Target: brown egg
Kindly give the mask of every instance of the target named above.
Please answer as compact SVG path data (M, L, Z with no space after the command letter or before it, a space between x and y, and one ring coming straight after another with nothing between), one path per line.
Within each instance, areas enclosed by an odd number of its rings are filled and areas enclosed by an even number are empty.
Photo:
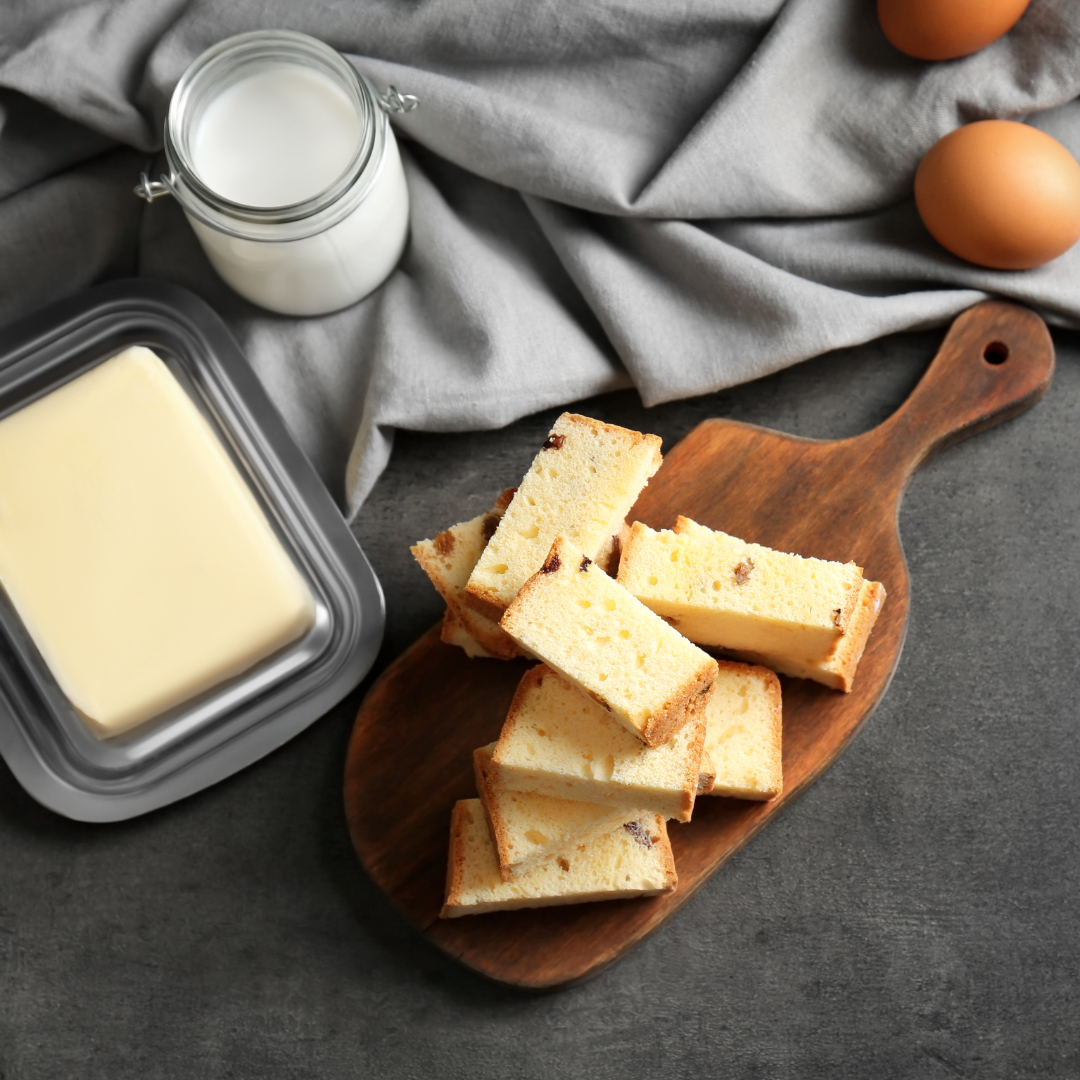
M923 158L915 177L915 201L922 220L935 239L955 255L974 263L998 269L1025 269L1038 266L1064 253L1080 238L1080 164L1059 142L1038 129L1014 121L988 120L965 125L940 139Z
M1004 34L1015 24L1027 7L1030 0L876 0L879 22L887 38L898 50L916 58L926 60L944 60L956 58L978 51Z

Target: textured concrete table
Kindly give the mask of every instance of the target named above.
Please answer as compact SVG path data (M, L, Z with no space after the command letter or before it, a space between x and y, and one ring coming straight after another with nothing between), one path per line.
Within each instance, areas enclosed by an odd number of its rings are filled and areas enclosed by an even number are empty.
M1080 1074L1080 754L1076 740L1080 580L1080 336L1058 333L1059 368L1049 394L1031 413L947 451L915 475L900 520L912 579L912 611L905 653L886 699L838 763L716 876L671 923L595 981L562 993L536 997L487 984L432 950L388 906L352 857L341 807L341 772L351 721L364 688L283 750L212 790L143 819L103 828L70 823L38 807L0 767L0 1080L343 1077L535 1078L758 1077L786 1080L940 1077L1075 1077ZM518 480L555 414L547 411L495 434L399 437L391 465L367 506L357 532L386 588L389 624L378 671L438 618L441 605L406 550L410 542L487 508L493 493ZM658 433L669 446L703 417L727 416L810 437L842 437L875 425L900 404L933 354L938 334L875 342L722 394L645 411L631 392L584 402L580 411Z

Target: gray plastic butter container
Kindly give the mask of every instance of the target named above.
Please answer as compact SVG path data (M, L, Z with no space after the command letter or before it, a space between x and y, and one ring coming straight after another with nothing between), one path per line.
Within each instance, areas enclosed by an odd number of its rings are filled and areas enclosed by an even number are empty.
M210 424L259 503L283 547L310 588L317 609L313 625L303 637L244 672L123 735L101 740L92 734L61 691L5 593L0 588L0 752L18 781L42 804L72 819L93 822L116 821L140 815L206 788L274 750L319 718L359 683L374 662L384 627L384 603L376 576L332 499L292 437L224 324L204 302L176 285L141 279L106 284L41 311L0 332L0 419L133 345L146 345L160 356Z

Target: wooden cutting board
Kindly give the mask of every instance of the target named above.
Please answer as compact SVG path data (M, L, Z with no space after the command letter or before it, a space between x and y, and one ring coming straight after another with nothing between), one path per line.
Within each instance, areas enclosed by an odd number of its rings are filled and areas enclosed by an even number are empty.
M678 891L661 897L438 919L444 889L450 812L455 799L474 797L472 749L496 739L526 661L468 660L459 649L441 644L435 627L390 666L366 696L358 715L346 759L345 802L352 842L365 868L407 918L437 946L477 972L509 984L536 989L566 986L593 976L665 921L775 814L828 768L872 711L890 683L902 649L909 606L908 576L897 527L899 503L912 472L938 450L1027 410L1047 390L1054 367L1054 349L1044 323L1028 309L991 301L968 310L954 322L928 371L904 405L879 428L840 442L807 440L727 420L706 420L670 451L630 516L657 528L670 527L678 513L759 544L825 559L858 562L868 578L884 582L889 594L849 695L804 680L783 679L784 795L768 804L702 796L690 824L669 826L679 878ZM492 478L493 491L513 478Z

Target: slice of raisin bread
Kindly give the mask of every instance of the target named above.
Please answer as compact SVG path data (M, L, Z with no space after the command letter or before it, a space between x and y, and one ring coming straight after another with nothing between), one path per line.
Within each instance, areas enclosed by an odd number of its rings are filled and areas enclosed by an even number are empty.
M700 698L708 692L718 669L715 661L609 577L563 537L557 537L542 568L525 583L499 624L521 647L560 672L603 705L616 718L650 747L667 742L700 706Z
M508 659L521 655L520 650L496 623L469 607L464 600L464 590L470 575L486 544L496 530L498 523L514 495L514 489L506 489L491 510L466 522L455 525L439 533L432 540L424 539L409 549L447 604L447 615L444 619L441 638L444 642L461 646L472 657L493 657Z
M715 687L706 707L707 729L704 746L715 770L715 780L708 794L755 800L768 800L780 795L783 787L782 760L782 708L780 683L774 672L764 667L721 660Z
M474 750L474 768L478 793L485 810L503 881L510 881L567 847L585 842L598 833L607 831L639 815L618 808L506 789L500 781L492 756L496 743Z
M493 755L501 784L508 790L533 792L555 798L578 800L626 810L648 810L681 821L690 820L699 786L708 787L708 779L701 780L703 748L707 725L704 707L666 743L650 749L587 694L545 664L526 671L516 692Z
M618 579L623 586L691 640L793 674L816 679L836 688L848 689L884 593L882 585L866 581L859 566L779 552L707 528L680 516L674 530L655 531L637 521L633 524L620 563Z
M456 802L452 816L446 894L440 917L449 918L517 908L546 906L655 895L674 890L678 882L664 820L656 815L644 815L547 859L508 883L504 883L479 798Z
M565 536L593 560L607 566L628 511L661 463L661 439L566 412L557 420L471 574L466 591L469 604L490 618L498 620L525 581L541 567L556 536Z

